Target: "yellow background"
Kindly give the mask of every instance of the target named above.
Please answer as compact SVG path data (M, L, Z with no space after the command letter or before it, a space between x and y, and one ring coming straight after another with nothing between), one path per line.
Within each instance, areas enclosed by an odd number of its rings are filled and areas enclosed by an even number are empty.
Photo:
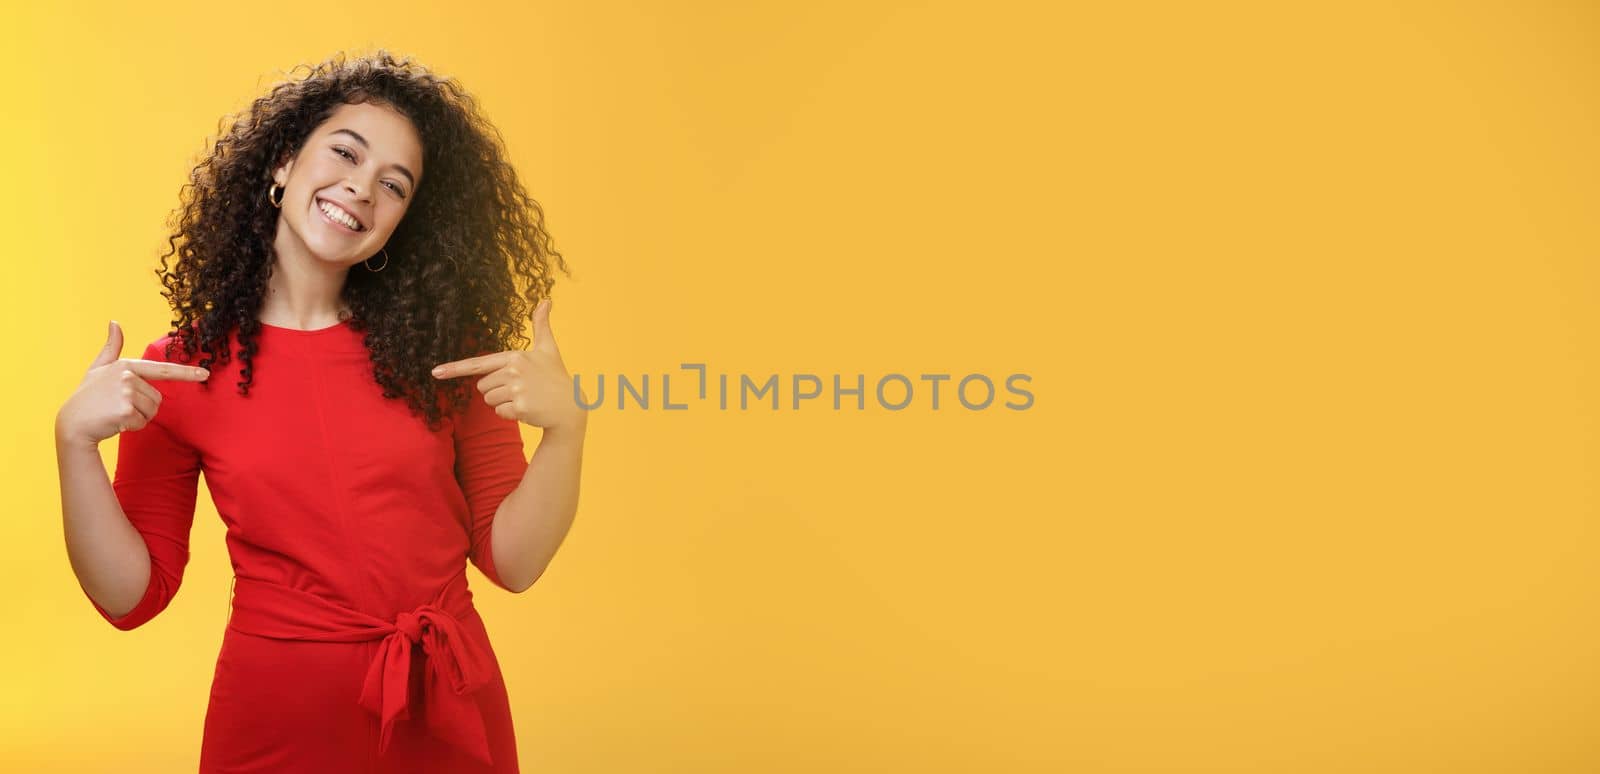
M110 628L84 599L65 557L50 424L118 319L133 358L169 321L153 271L180 184L218 124L296 63L378 46L415 55L477 93L576 274L556 289L551 323L569 367L582 375L659 373L701 360L716 374L1032 374L1033 409L965 411L945 394L941 409L868 410L597 410L591 418L578 522L545 577L525 595L505 594L472 575L509 687L525 772L1589 772L1600 770L1596 531L1596 209L1599 10L1587 3L817 3L319 4L211 2L157 8L40 3L11 8L0 51L7 84L1 141L8 422L0 767L10 771L193 771L230 582L221 526L204 486L186 581L169 610L133 633Z

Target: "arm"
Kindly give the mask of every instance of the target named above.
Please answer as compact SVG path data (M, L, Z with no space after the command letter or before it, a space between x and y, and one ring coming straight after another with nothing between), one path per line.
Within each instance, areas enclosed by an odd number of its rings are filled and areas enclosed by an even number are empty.
M150 557L143 539L127 518L117 499L96 444L65 438L58 421L56 431L56 449L60 483L65 537L69 562L83 589L90 599L113 624L137 606L149 587Z
M56 438L65 539L70 563L81 587L99 613L116 628L128 630L147 622L166 607L178 589L188 557L188 537L193 518L199 471L198 455L175 438L159 412L144 428L120 433L115 484L109 479L97 445L64 433L58 416ZM154 343L145 351L144 359L163 360Z
M530 587L544 571L569 529L576 511L579 469L586 422L546 430L531 463L524 457L519 421L502 418L482 400L471 400L456 427L456 475L467 501L471 526L469 559L494 583L518 594Z
M520 592L533 585L546 569L566 537L575 518L579 496L582 454L586 431L585 417L574 425L547 429L519 484L501 503L494 517L491 541L501 577L508 588Z
M582 452L587 420L586 400L579 401L578 386L564 367L549 326L550 299L542 299L533 311L533 348L527 351L509 350L438 365L432 373L442 379L488 374L476 384L484 399L472 401L465 420L465 454L458 434L458 460L466 459L469 472L462 484L473 507L472 558L499 585L515 592L525 591L540 578L569 531L577 509ZM542 440L531 463L523 464L520 423L544 428Z

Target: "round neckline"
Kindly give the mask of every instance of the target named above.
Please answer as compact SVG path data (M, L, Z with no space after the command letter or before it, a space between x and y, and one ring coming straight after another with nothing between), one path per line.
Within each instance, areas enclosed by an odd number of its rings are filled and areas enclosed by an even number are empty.
M349 327L352 319L345 319L331 326L317 329L297 329L273 325L257 320L263 330L269 330L295 336L309 336L328 333Z

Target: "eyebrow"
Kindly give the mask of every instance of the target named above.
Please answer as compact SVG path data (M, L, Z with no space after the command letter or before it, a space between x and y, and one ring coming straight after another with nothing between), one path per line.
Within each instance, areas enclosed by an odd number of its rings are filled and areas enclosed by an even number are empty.
M364 148L370 147L366 139L358 133L348 128L339 128L329 134L347 134L353 138ZM414 175L410 170L401 164L396 163L390 165L406 176L411 185L415 187L416 184Z

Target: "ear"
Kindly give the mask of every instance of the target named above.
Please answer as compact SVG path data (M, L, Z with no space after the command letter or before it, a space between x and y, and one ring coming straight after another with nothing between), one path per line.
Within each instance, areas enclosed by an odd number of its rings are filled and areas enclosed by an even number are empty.
M294 153L285 153L281 161L273 170L272 177L275 183L280 186L286 186L289 175L292 170L296 156Z

